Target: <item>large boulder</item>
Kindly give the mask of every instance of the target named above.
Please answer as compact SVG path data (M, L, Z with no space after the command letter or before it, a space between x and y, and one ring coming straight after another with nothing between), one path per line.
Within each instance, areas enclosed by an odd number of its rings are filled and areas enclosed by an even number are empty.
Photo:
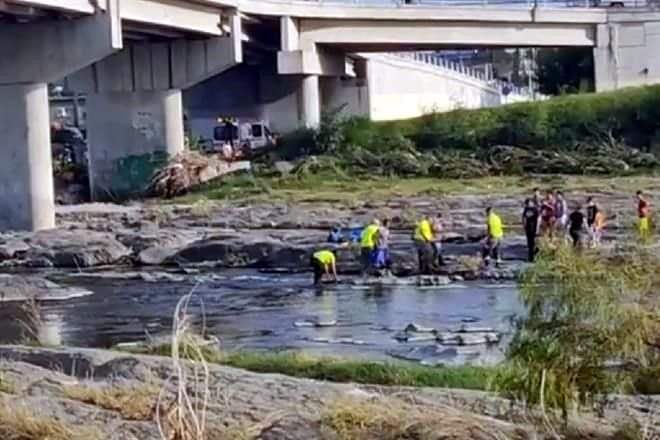
M55 229L51 230L38 232L26 239L31 249L26 253L26 259L37 262L48 261L53 267L72 268L79 268L119 264L130 258L131 250L118 241L113 234L86 230L82 231L74 231Z
M9 239L0 240L0 260L5 260L9 259L20 258L24 256L31 247L24 241L20 239L14 238L7 238Z
M197 241L182 249L169 259L179 263L191 263L214 262L219 266L232 267L272 267L278 255L283 259L279 262L281 267L294 266L299 264L300 254L296 252L289 252L290 248L281 241L265 237L249 241L245 241L240 237L229 235L218 235ZM286 261L287 256L292 261Z
M162 228L154 227L147 229L142 229L134 231L129 231L118 234L117 239L131 249L136 258L137 263L144 265L159 265L164 264L179 251L199 239L203 233L194 230L179 228Z

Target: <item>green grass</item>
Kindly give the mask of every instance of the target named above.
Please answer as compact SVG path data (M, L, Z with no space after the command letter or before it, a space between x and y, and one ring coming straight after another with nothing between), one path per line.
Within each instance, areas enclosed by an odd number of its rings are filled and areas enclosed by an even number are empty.
M9 382L9 381L4 375L0 373L0 393L11 394L13 394L15 390L13 384Z
M297 354L268 354L238 353L228 355L223 363L230 366L260 373L277 373L291 376L336 382L351 382L365 384L428 387L441 387L483 390L487 389L494 367L463 366L459 367L427 367L414 365L325 358L318 358Z
M390 363L332 358L325 357L321 358L295 353L279 353L275 354L261 353L223 353L214 349L203 348L206 361L259 373L275 373L295 377L345 383L349 382L363 384L398 386L455 388L479 390L488 390L490 381L497 371L496 367L462 366L458 367L427 367L404 363ZM170 356L170 345L159 345L129 351L144 354Z
M246 370L258 373L274 373L295 377L343 383L349 382L363 384L393 386L431 387L484 390L492 390L495 385L494 381L503 374L522 374L510 365L484 366L429 367L402 362L392 363L344 359L328 357L315 357L299 353L250 353L246 352L224 353L214 348L202 347L202 352L207 362ZM632 394L660 394L660 368L657 363L650 367L627 372L629 386L622 390ZM131 353L164 356L170 356L170 345L165 344L145 347L122 349ZM184 348L183 353L190 352Z
M547 188L561 187L566 191L582 191L587 192L612 191L633 193L640 188L646 190L660 189L660 178L652 176L611 177L569 176L550 175L534 177L518 176L499 176L468 179L402 178L351 178L322 175L311 175L300 179L291 177L287 178L261 177L243 175L229 178L208 184L185 196L174 199L174 203L192 204L202 201L226 200L281 201L296 203L319 203L324 202L354 204L360 201L381 201L397 198L406 198L419 196L434 197L469 195L516 196L521 197L530 193L534 187Z

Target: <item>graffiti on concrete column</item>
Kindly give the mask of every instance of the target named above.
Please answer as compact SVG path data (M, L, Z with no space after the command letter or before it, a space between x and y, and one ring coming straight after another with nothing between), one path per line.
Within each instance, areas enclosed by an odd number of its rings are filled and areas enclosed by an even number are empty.
M113 163L113 173L111 186L118 196L129 196L143 193L147 188L152 177L156 170L163 166L167 161L167 153L164 151L157 151L138 155L133 155L117 159Z
M136 111L133 116L132 121L132 127L139 132L149 141L155 139L161 135L161 125L151 112L145 111Z

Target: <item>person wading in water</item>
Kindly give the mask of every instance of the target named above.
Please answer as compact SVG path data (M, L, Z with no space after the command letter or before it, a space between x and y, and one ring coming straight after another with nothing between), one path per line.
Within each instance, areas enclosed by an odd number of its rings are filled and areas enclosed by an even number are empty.
M525 205L522 212L522 225L526 235L528 252L528 261L533 262L535 258L537 251L536 241L540 226L540 215L538 206L534 203L533 199L529 198L525 200Z

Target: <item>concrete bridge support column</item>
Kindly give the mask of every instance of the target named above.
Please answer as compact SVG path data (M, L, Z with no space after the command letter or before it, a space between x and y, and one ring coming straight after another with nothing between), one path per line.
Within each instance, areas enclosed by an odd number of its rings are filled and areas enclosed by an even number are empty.
M0 139L2 143L0 150L0 230L37 230L55 227L53 175L50 140L50 127L47 83L0 85L0 122Z
M55 227L54 194L48 92L47 84L60 79L105 57L122 47L121 22L117 0L107 0L105 10L100 9L93 15L67 20L41 20L25 23L9 23L0 25L0 127L0 230L36 230Z
M319 77L316 75L303 76L301 83L301 118L301 125L308 128L314 128L319 126L321 121L321 108L319 86Z
M181 89L170 89L162 91L112 92L90 94L87 99L87 112L88 142L93 147L89 149L89 161L90 183L93 198L109 200L123 198L143 193L155 170L167 162L169 158L183 151L184 147L184 134Z
M218 17L218 21L226 21L230 32L204 39L179 38L165 42L149 43L136 43L84 69L69 77L71 88L88 93L87 107L90 186L93 200L114 200L143 194L148 187L154 171L184 149L183 109L181 91L230 69L242 61L241 30L241 18L235 11Z

